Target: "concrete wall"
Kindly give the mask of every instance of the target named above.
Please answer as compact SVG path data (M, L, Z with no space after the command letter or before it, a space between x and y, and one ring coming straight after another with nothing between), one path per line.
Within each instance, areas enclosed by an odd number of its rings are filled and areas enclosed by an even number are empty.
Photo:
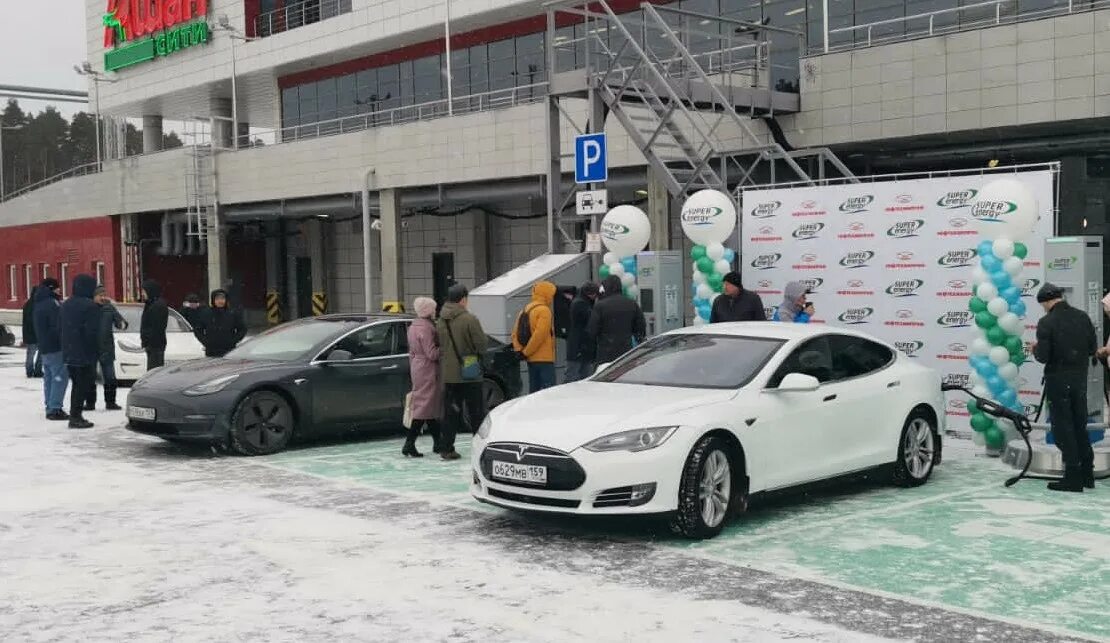
M1110 10L1102 10L854 50L802 60L802 113L782 120L794 145L829 145L851 142L1110 116Z

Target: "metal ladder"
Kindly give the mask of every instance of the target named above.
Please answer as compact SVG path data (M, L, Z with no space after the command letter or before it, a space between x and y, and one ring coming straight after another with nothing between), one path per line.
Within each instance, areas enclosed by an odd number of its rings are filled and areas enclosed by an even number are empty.
M186 208L187 234L198 237L201 241L206 240L209 233L214 233L213 219L215 200L216 180L213 149L212 144L203 142L207 135L201 122L190 122L185 137L192 139L187 151L184 181Z

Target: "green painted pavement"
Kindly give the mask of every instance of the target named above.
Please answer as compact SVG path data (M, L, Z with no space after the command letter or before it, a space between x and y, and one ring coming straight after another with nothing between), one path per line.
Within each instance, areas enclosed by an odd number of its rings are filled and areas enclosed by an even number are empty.
M717 539L698 542L662 538L656 544L735 564L905 597L910 599L1073 631L1089 636L1110 638L1110 483L1102 483L1095 493L1061 495L1047 491L1041 481L1025 481L1007 490L1001 484L1012 471L997 461L973 456L966 451L952 454L923 488L907 489L864 483L753 508L743 519L733 521ZM326 478L339 479L380 490L491 512L499 511L469 499L469 439L459 439L461 461L444 462L429 452L420 460L400 456L401 439L392 439L298 450L267 458L266 464ZM591 524L571 528L605 531L605 527ZM430 452L430 439L419 445Z

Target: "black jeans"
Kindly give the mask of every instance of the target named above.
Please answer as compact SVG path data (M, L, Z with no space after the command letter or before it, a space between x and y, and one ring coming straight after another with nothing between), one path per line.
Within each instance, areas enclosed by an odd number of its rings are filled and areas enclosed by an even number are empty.
M445 384L445 420L440 441L441 451L450 452L454 450L455 436L467 427L464 422L464 413L470 424L469 428L473 432L477 431L485 419L487 412L482 382Z
M147 358L147 371L164 365L165 348L163 346L162 348L156 349L149 348L146 350Z
M98 362L103 382L104 394L104 398L106 405L115 405L117 397L117 380L114 371L114 357L110 356L101 356ZM95 377L94 384L90 388L86 402L88 406L95 406L96 398Z
M72 420L78 420L83 419L83 411L85 403L91 394L95 397L95 375L96 369L95 365L83 366L67 365L70 381L70 409L69 414Z
M428 433L433 439L433 451L438 453L443 450L441 446L442 435L442 431L439 420L429 419L414 419L406 440L406 444L411 445L415 445L415 441L419 437L421 429L426 427Z
M1055 442L1062 454L1067 473L1075 475L1092 470L1094 457L1087 428L1087 392L1086 371L1076 373L1055 373L1046 375L1045 392L1049 404L1052 433Z

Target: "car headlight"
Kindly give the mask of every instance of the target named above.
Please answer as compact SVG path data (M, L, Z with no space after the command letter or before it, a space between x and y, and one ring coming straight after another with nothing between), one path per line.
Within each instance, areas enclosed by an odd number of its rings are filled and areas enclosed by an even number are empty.
M488 438L492 427L492 422L491 418L487 415L487 416L480 426L477 432L477 437L484 439Z
M582 447L592 452L626 451L635 452L647 450L660 446L677 430L678 426L666 426L631 430L607 435L586 444Z
M193 386L183 391L183 394L190 396L199 396L211 394L221 391L227 387L232 382L238 378L240 374L231 374L216 378L207 382Z
M120 349L126 352L133 353L145 353L144 349L139 345L137 345L129 341L120 339L122 340L117 340L117 344Z

